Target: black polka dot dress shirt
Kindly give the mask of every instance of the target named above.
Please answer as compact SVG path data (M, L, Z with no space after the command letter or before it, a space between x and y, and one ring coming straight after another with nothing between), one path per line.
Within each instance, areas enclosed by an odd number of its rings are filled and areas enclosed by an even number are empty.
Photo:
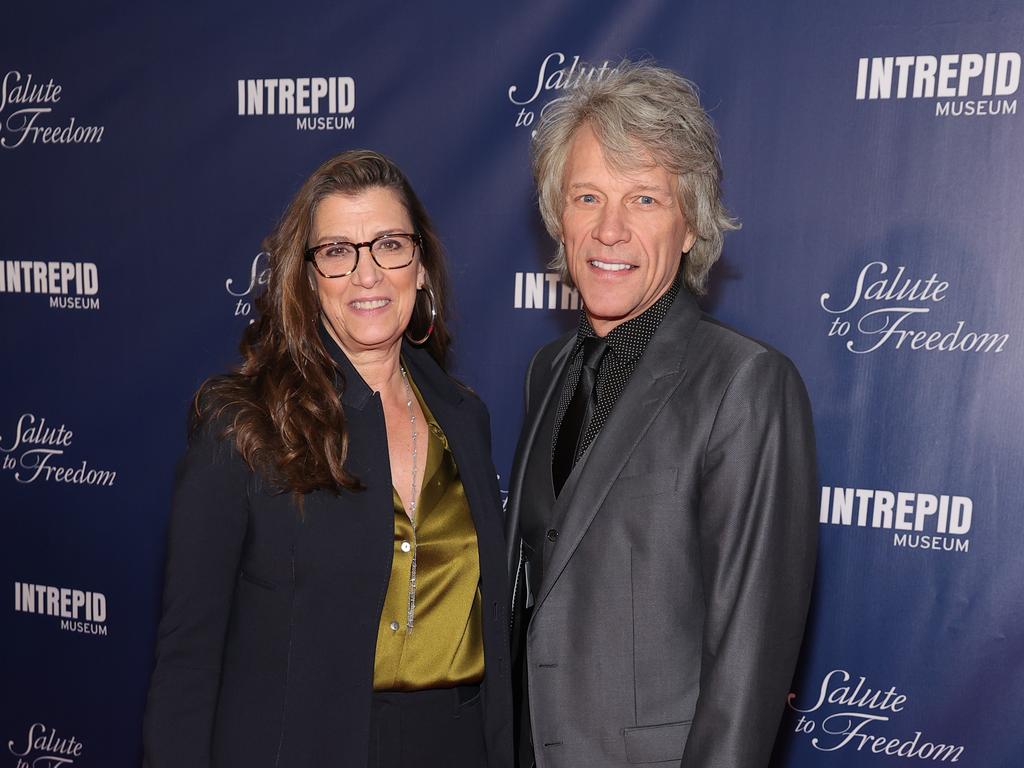
M596 402L591 420L580 444L576 459L583 455L601 430L642 355L680 290L678 278L657 301L640 315L617 326L604 337L609 347L602 359L595 384ZM552 452L566 411L578 383L582 366L583 339L597 335L581 308L575 345L571 354L568 375L560 394L553 433Z

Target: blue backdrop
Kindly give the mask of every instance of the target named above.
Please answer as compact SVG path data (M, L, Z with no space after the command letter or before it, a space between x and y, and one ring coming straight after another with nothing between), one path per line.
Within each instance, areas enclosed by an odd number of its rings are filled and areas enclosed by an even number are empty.
M259 246L303 178L331 153L363 145L386 152L406 170L445 238L454 279L456 372L491 405L498 471L507 475L521 415L521 376L535 347L574 324L576 300L544 267L553 250L538 217L527 163L532 125L583 73L597 78L623 56L650 56L696 81L721 134L727 202L744 226L729 237L704 306L714 315L793 357L808 384L816 422L822 491L819 569L810 625L775 757L776 766L882 766L904 759L1016 768L1024 759L1024 559L1021 302L1024 291L1024 133L1020 111L1024 8L1019 2L946 1L752 4L717 2L449 4L306 3L301 7L150 8L146 4L22 5L4 10L0 34L0 311L3 396L0 400L0 579L8 596L0 606L0 765L132 766L139 763L141 718L160 600L164 537L174 463L184 448L186 403L205 376L229 367L267 265Z

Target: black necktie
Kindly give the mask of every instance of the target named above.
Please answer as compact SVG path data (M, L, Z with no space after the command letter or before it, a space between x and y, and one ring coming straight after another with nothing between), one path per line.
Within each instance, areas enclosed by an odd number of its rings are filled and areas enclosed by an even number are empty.
M564 415L555 444L552 465L552 475L556 498L574 466L579 452L579 448L593 413L596 400L595 384L601 359L608 347L607 341L598 337L588 337L583 340L582 347L583 360L578 383Z

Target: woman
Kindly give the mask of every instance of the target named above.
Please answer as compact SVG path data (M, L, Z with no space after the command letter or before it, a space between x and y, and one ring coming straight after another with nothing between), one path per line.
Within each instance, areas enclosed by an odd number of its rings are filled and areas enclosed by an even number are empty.
M442 252L425 211L401 171L389 159L370 151L349 151L327 161L302 186L268 243L272 271L257 321L247 329L241 347L244 359L237 373L209 380L196 395L192 436L177 479L170 526L163 614L145 720L145 762L155 767L299 766L510 766L512 745L501 505L490 453L489 417L481 401L443 372L449 338L443 321L447 286Z

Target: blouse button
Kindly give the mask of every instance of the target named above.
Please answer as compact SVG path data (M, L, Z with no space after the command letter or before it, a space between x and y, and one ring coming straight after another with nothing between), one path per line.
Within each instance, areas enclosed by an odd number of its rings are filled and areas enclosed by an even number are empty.
M400 547L402 551L407 553L411 550L411 546L409 542L407 541L403 541Z
M389 626L392 631L397 631L399 628L399 623L396 621L392 621Z

